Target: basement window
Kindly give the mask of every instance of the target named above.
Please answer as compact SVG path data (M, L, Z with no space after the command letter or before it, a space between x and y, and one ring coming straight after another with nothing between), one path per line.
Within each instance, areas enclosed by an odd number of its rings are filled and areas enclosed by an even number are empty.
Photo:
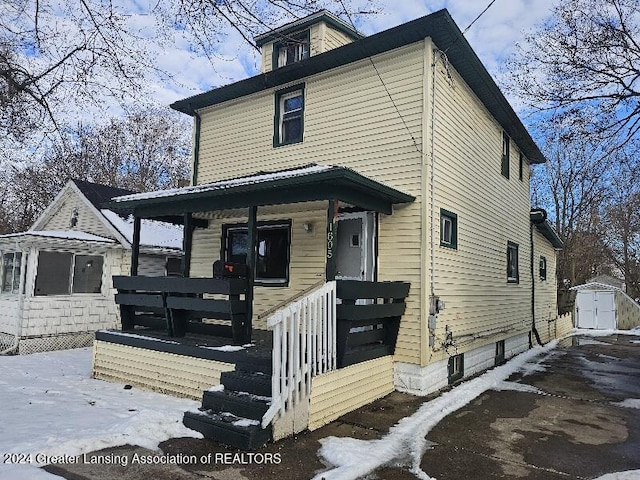
M20 282L22 274L21 269L22 253L18 252L12 252L10 253L5 253L2 257L2 280L1 291L4 293L19 293L20 286Z
M58 252L40 251L38 257L38 263L35 286L35 296L81 294L86 293L95 294L101 293L103 266L103 257L98 255L83 255L64 252Z
M450 357L448 363L448 383L452 384L464 377L464 354L459 354Z
M505 342L506 341L503 340L496 342L495 365L497 366L502 364L505 363Z

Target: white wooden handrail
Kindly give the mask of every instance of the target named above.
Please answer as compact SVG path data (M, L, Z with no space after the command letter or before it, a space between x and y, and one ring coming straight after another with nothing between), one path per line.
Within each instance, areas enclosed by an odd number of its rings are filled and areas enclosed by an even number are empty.
M266 428L277 415L283 415L311 393L311 377L336 369L336 281L331 281L275 312L267 320L267 325L273 332L272 373L272 399L270 407L262 418L262 428Z

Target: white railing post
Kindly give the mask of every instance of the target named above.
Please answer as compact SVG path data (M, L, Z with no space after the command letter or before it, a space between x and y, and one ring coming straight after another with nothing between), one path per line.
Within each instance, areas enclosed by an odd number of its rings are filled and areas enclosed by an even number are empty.
M262 427L266 428L277 415L283 415L301 401L302 396L310 396L312 377L336 369L336 281L326 283L314 291L274 312L267 320L267 325L273 332L272 373L272 399L270 407L262 418Z

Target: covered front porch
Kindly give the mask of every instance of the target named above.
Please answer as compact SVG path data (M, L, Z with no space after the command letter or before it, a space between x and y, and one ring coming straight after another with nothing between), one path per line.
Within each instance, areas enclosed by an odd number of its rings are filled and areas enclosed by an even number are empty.
M185 423L213 437L230 428L215 410L238 413L238 417L255 421L266 431L288 417L291 433L309 426L309 399L312 394L312 379L339 369L393 355L409 283L377 281L375 232L379 215L391 215L396 207L412 202L415 198L346 168L314 165L285 171L266 173L192 187L116 198L108 208L129 211L134 217L131 277L113 277L124 330L143 339L102 332L98 341L139 342L146 349L174 350L177 355L189 356L195 347L236 371L219 375L225 391L205 392L202 413L186 413ZM184 224L182 277L152 279L136 275L140 222L142 218L176 222ZM307 414L294 413L303 404ZM257 440L245 439L248 449ZM254 396L236 395L240 391Z

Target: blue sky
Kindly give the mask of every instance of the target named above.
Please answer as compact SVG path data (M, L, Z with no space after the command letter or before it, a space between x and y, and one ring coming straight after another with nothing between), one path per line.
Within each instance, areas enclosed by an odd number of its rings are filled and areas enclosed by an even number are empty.
M159 67L173 73L176 82L151 81L152 94L156 102L166 105L178 99L254 75L260 70L260 59L253 49L242 43L238 34L230 31L220 46L218 57L212 64L205 58L193 56L184 40L177 35L174 44L156 54ZM485 65L498 81L506 58L512 53L515 43L523 40L523 34L550 15L553 0L496 0L492 6L465 35ZM490 0L402 0L376 0L381 14L354 17L358 27L364 34L372 34L444 8L448 9L459 27L464 30L483 9L489 4ZM136 19L134 14L133 22L139 22L144 29L145 18ZM362 0L353 0L352 5L357 5Z

